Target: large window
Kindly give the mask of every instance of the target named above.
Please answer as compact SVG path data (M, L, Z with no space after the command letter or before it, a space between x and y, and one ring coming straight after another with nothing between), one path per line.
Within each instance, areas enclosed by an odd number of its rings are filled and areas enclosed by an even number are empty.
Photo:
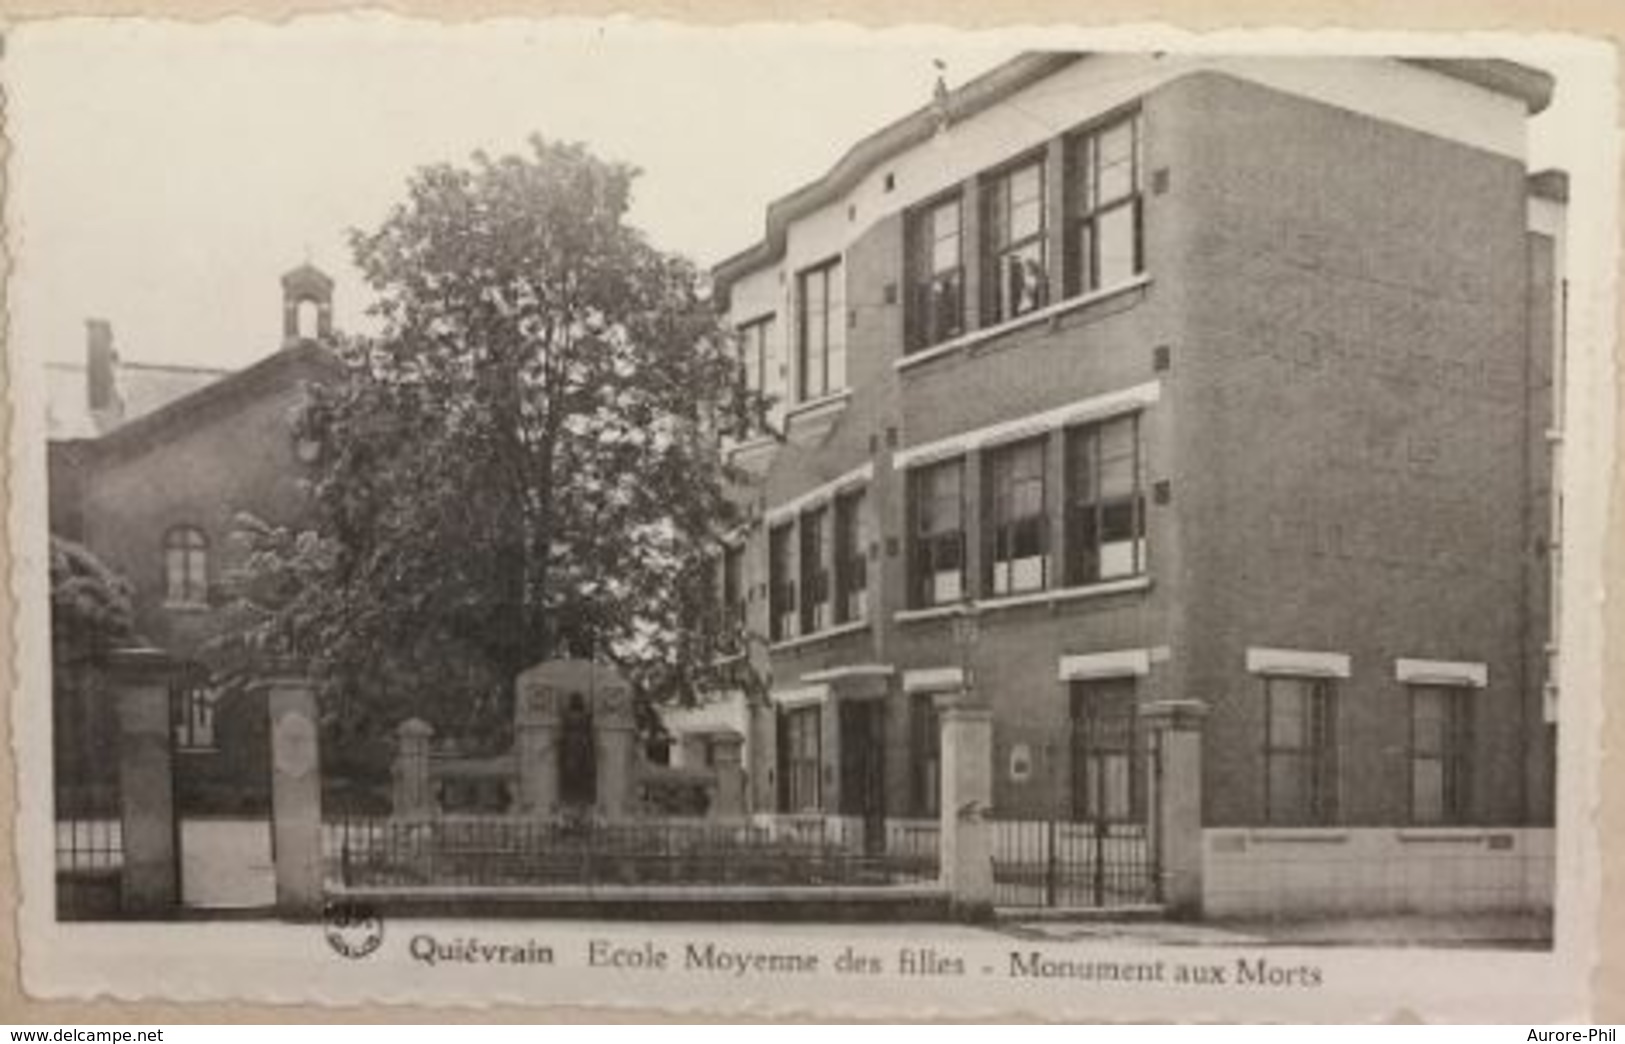
M910 701L912 806L916 815L922 817L936 817L940 810L941 766L941 748L940 719L935 703L935 693L918 692L913 694Z
M983 198L987 223L985 261L987 295L985 323L997 323L1037 309L1049 302L1048 281L1044 164L1040 157L993 177L985 186Z
M962 205L959 196L932 204L912 217L910 227L910 349L923 348L945 341L964 331L964 279Z
M1146 570L1145 509L1142 482L1142 452L1139 414L1132 414L1076 429L1068 433L1067 583L1077 585L1142 574Z
M1289 826L1331 824L1337 820L1334 691L1328 679L1284 676L1265 677L1266 699L1265 778L1265 818L1269 824Z
M744 580L744 570L745 548L741 545L724 548L722 559L722 585L721 599L726 626L737 632L742 632L746 624L746 610Z
M1069 216L1066 231L1068 293L1088 292L1122 283L1143 270L1141 222L1142 202L1142 170L1140 122L1137 113L1072 138L1069 151Z
M992 451L988 456L988 470L991 514L991 553L989 557L991 589L994 596L1044 589L1048 584L1048 548L1045 506L1046 436L1031 440Z
M1145 783L1141 766L1136 713L1135 679L1127 677L1075 682L1071 685L1072 810L1074 819L1096 822L1144 821Z
M837 623L848 623L864 620L867 615L867 552L868 542L865 515L865 491L859 490L838 496L835 502L835 527L836 611Z
M783 641L796 636L798 616L794 554L794 527L789 523L771 528L769 536L769 588L770 638L774 641Z
M911 474L914 526L911 585L914 605L922 607L958 602L965 595L965 542L963 488L964 463L956 459L917 469Z
M1411 816L1417 824L1463 824L1470 820L1472 723L1472 689L1459 686L1432 686L1418 685L1411 688Z
M770 386L777 367L772 357L770 345L772 318L766 317L740 327L738 334L738 346L742 387L751 404L751 411L745 436L765 431L770 402L775 395Z
M840 261L833 261L803 272L798 277L798 329L797 384L799 401L808 401L843 389L846 385L846 318Z
M821 507L802 514L800 520L801 631L805 634L814 634L830 626L831 592L830 573L831 555L831 533L828 507Z
M176 605L204 605L207 600L207 571L208 541L201 529L193 526L179 526L169 530L165 537L166 602Z
M195 676L189 676L171 687L172 726L175 744L178 749L196 751L214 750L216 746L215 722L217 706L221 695L218 689L208 684L206 680Z
M820 706L812 706L787 710L781 717L781 785L782 809L786 812L816 811L822 808L822 716Z

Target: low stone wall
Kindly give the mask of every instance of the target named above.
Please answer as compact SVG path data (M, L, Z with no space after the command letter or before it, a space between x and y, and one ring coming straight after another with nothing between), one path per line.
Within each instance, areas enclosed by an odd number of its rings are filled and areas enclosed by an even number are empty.
M1203 830L1203 914L1209 917L1301 917L1396 913L1537 912L1552 909L1554 866L1553 830L1546 828L1287 828L1211 829Z

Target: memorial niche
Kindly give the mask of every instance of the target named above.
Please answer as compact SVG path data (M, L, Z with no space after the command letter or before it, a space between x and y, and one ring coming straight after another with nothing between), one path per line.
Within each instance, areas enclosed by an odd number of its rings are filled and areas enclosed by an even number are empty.
M582 692L571 692L567 698L566 705L560 719L559 753L558 766L560 803L567 807L591 807L597 802L597 755L592 710Z

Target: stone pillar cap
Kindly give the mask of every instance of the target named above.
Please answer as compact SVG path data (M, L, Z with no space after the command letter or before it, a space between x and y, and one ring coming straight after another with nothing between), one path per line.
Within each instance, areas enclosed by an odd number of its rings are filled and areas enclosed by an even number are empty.
M403 738L428 738L434 735L434 728L426 722L419 718L413 717L401 722L395 729L396 735Z
M156 647L142 646L113 649L109 652L107 658L108 666L114 670L132 673L165 673L174 671L179 664L165 651Z

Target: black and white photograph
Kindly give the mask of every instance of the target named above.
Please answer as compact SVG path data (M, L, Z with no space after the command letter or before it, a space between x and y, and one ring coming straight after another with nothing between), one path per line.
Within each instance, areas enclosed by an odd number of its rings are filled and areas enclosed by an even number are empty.
M1554 1018L1584 1010L1593 943L1604 495L1611 464L1616 142L1612 53L1564 38L898 29L535 19L443 24L367 14L268 22L46 21L8 33L5 52L13 525L20 686L14 691L24 986L37 995L415 1003L624 1003L656 1008L933 1016L1011 1011L1300 1019L1318 1010L1370 1016L1399 1003L1469 1021L1521 1002Z

